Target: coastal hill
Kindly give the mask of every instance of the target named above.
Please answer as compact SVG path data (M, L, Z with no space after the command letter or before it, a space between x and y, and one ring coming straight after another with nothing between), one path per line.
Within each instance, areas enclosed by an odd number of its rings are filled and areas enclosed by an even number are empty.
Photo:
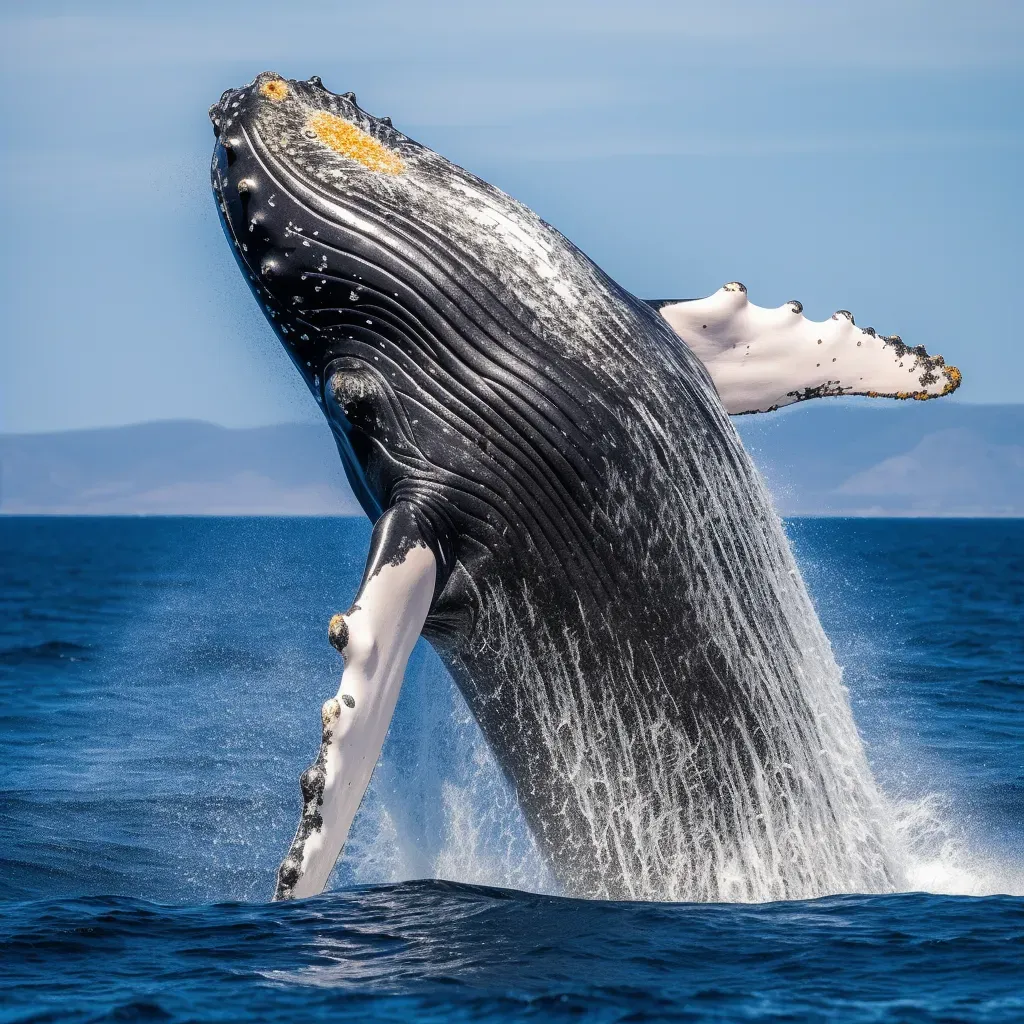
M359 514L326 424L291 424L234 430L203 422L167 421L120 427L46 434L0 435L0 514L137 514L342 515ZM788 515L961 516L1024 516L1024 405L973 405L955 402L901 403L837 400L808 403L768 415L739 417L734 422L768 482L780 511Z
M121 427L42 434L0 435L0 513L49 514L352 515L360 512L348 486L331 433L325 424L290 424L244 429L230 429L198 421L163 421Z
M780 510L789 515L964 516L1024 516L1024 405L976 405L945 401L895 403L867 400L825 400L792 407L774 414L741 417L733 421L768 482Z

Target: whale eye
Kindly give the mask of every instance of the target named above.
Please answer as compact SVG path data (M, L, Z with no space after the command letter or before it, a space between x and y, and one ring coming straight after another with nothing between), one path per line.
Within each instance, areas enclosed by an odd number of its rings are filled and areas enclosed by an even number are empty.
M274 79L266 82L260 87L261 94L273 101L278 102L286 98L289 92L287 84L282 79Z

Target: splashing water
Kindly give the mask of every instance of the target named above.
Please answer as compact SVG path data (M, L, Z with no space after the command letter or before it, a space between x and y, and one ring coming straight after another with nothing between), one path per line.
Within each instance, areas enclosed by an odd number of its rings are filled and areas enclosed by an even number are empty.
M388 742L333 879L333 885L391 882L433 877L451 881L555 894L560 891L534 842L513 790L503 777L478 726L454 683L430 648L421 643L407 674L402 701ZM955 895L1024 894L1024 874L1017 868L977 854L968 836L952 824L953 810L948 799L936 794L905 800L892 800L876 788L877 811L891 846L887 853L900 874L891 891L918 891ZM745 867L721 859L710 866L721 874L709 882L726 902L758 902L756 863L753 883Z
M668 821L653 819L647 795L633 788L641 774L635 761L599 765L606 777L597 781L583 773L585 750L593 771L593 749L587 750L592 729L617 727L615 708L594 707L591 688L578 675L571 644L546 636L547 656L538 665L523 661L518 615L497 595L488 613L501 617L506 643L496 656L516 656L521 670L516 714L541 712L544 741L560 755L565 772L580 777L580 803L587 811L595 858L606 856L608 842L633 841L639 854L629 896L636 899L743 902L812 898L833 893L923 891L977 895L1024 891L1020 872L975 855L967 838L950 824L949 808L937 794L911 800L890 799L874 780L837 663L793 561L787 557L772 581L788 610L791 664L808 710L793 715L784 689L770 686L777 662L740 678L756 681L747 696L768 739L759 743L747 732L732 749L710 728L702 740L717 745L716 760L725 767L732 812L728 820L706 807ZM395 881L416 877L431 877L546 892L559 891L472 714L436 656L427 647L407 675L403 718L389 742L335 878L344 881ZM664 756L686 748L687 738L656 719L648 723L654 746L639 756ZM611 827L597 794L603 784L626 796ZM667 784L688 786L692 762L681 757ZM547 701L529 700L529 694L546 693Z
M539 892L559 891L537 848L518 805L464 699L429 646L422 642L410 664L399 707L383 755L335 876L335 884L394 881L430 877ZM874 782L831 649L811 608L802 665L833 703L822 725L839 738L836 777L864 804L866 815L843 822L842 843L867 833L893 871L890 879L870 889L838 860L834 836L815 832L830 806L792 804L777 833L765 837L756 831L757 810L750 811L750 827L735 841L726 829L717 845L679 849L680 883L675 890L637 890L637 899L756 901L838 892L920 890L950 894L1024 893L1024 876L1019 867L978 853L979 843L957 824L950 803L935 795L906 799L889 798ZM264 666L248 662L225 683L223 662L197 641L208 635L227 649L245 651L258 588L236 577L251 570L247 546L241 542L215 574L204 575L204 598L198 606L174 590L157 611L161 629L142 619L126 640L128 649L149 651L143 677L159 670L161 691L181 686L173 707L197 686L205 687L196 723L210 749L225 742L232 752L251 748L249 731L233 712L240 690L258 705L265 682L268 714L279 707L281 680L307 677L314 708L333 657L315 629L292 653L278 653ZM215 830L211 856L196 861L190 849L181 851L182 865L197 877L184 888L216 898L263 898L267 885L253 865L274 862L280 850L263 842L268 817L286 831L293 815L294 768L284 768L274 782L262 760L258 770L232 757L223 764L203 767L194 784L198 795L215 773L221 787L246 792L258 778L260 794L285 793L280 809L275 802L250 819L225 819ZM274 754L292 733L304 759L308 713L290 702L262 743ZM575 682L569 681L564 712L577 727L567 738L557 722L551 729L568 754L586 744L589 708L576 713L570 705ZM778 852L788 850L811 861L817 875L800 890ZM117 758L102 768L120 786L125 762L136 742L115 731ZM292 595L286 607L299 624L308 620L304 588ZM139 762L148 764L158 739L138 729ZM203 807L197 796L179 811L180 831L196 827L192 805ZM183 609L199 607L183 632L167 632L166 623L179 621ZM254 609L261 620L277 621L278 603ZM125 677L136 678L138 663L126 658ZM315 650L323 663L304 664L304 651ZM273 551L281 543L275 532L273 545L263 541L259 550ZM284 637L267 646L273 653L288 646ZM812 674L807 652L815 654L820 675ZM800 579L786 573L809 604ZM632 768L624 764L619 775L628 780ZM240 827L237 835L225 831L232 822ZM685 876L695 863L702 873Z
M889 802L898 850L904 864L905 890L950 895L984 896L991 895L1024 895L1024 871L1020 864L1009 863L981 852L966 830L955 825L954 811L950 799L940 794L932 793L913 800L896 800Z
M309 760L310 726L337 660L322 638L322 623L358 582L369 527L359 521L55 520L45 524L10 519L6 566L23 566L25 613L9 618L19 643L5 662L11 697L3 763L10 790L25 794L5 821L12 897L120 894L168 903L268 899L281 850L294 825L297 771ZM1021 532L1017 524L823 522L790 523L800 557L848 675L882 787L874 786L900 888L952 894L1024 893L1019 827L1021 690L1014 666L1021 664L1016 618ZM544 892L557 891L477 724L433 651L423 643L414 656L384 754L334 882L383 882L430 876ZM61 735L61 757L52 756L55 722L87 723ZM985 587L978 587L976 565L982 556L991 567ZM927 569L936 584L925 592L918 581ZM254 646L253 622L268 632Z
M384 749L334 875L335 884L403 881L418 878L432 878L551 893L557 889L523 818L512 788L507 784L460 692L431 648L421 640L407 670L401 700Z

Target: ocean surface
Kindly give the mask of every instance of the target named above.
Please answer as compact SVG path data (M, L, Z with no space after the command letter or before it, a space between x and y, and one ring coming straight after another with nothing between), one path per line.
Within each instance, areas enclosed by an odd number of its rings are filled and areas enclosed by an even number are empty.
M417 647L380 764L328 893L310 901L271 905L274 872L299 820L298 776L318 749L320 703L335 690L342 662L325 641L328 617L348 606L361 572L370 526L361 520L0 518L0 1021L347 1020L1024 1021L1024 520L793 520L787 527L837 656L877 775L914 850L913 892L885 895L835 894L817 900L762 905L605 903L562 899L549 879L474 723L429 647Z

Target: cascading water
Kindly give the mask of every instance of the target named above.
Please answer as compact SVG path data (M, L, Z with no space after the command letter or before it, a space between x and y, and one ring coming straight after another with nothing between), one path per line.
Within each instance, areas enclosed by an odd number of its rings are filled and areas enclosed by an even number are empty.
M631 865L621 894L637 900L760 901L816 897L827 893L895 891L907 886L907 862L891 808L872 777L840 672L774 513L767 539L764 519L746 534L720 535L705 522L697 535L670 539L697 559L699 578L756 564L760 576L742 582L763 592L745 606L733 596L736 580L715 581L701 593L701 615L720 625L715 634L732 676L740 681L746 716L722 725L710 717L681 730L671 717L637 696L641 683L627 649L607 671L608 686L596 689L582 674L576 640L554 636L519 594L514 602L500 590L488 595L489 635L504 638L492 657L514 661L516 715L544 738L545 753L571 782L588 836L582 845L597 864ZM351 881L431 875L545 891L554 887L515 801L470 713L436 658L427 651L409 673L403 709L391 743L403 745L400 757L386 749L339 872ZM770 507L759 480L733 481L746 489L753 516L759 497ZM728 562L700 544L707 535L731 553ZM749 608L777 608L773 617L753 618ZM714 779L701 774L708 762L721 767ZM628 490L622 486L618 502L628 515ZM653 775L645 767L653 761L663 767ZM681 518L665 530L693 521ZM596 702L594 692L612 695Z
M599 865L630 864L623 893L609 891L602 895L654 900L743 901L807 898L839 891L884 892L904 886L885 801L874 784L835 661L810 607L796 643L801 659L794 672L809 708L798 723L784 691L763 675L746 695L762 736L745 724L732 723L730 734L706 722L697 741L645 703L622 708L637 685L627 661L613 677L617 701L596 703L591 696L593 689L579 673L570 642L545 635L548 657L539 664L524 664L522 704L539 716L549 755L574 782L589 838L583 845ZM611 732L622 733L613 757L601 758L594 740ZM698 745L707 744L722 774L714 780L700 777L708 758ZM652 776L645 766L652 758L664 765L675 755L675 765ZM509 649L513 658L524 646L509 623ZM639 734L634 721L640 707L644 707L646 728ZM794 599L804 596L797 576L792 587ZM664 813L663 808L683 806L685 814ZM497 612L512 620L510 607ZM658 792L644 788L653 779ZM531 698L542 691L546 700Z
M608 466L605 510L622 521L619 557L632 571L607 619L632 623L614 649L588 644L588 619L561 614L559 636L524 584L520 594L493 587L483 602L485 648L474 653L478 663L487 658L500 692L467 691L470 707L488 735L500 729L526 736L515 775L557 788L540 819L542 845L553 846L549 821L562 814L554 844L569 836L581 877L576 893L598 897L667 900L763 900L805 898L844 891L881 892L902 888L906 881L889 812L871 774L840 673L763 484L743 450L721 442L733 432L708 380L690 377L691 395L649 389L620 420L635 444L653 448L641 479L623 480ZM490 719L496 706L509 722ZM543 768L532 772L529 757Z
M409 665L401 701L385 749L334 879L336 884L391 882L427 877L538 892L560 892L530 834L512 787L506 782L477 724L440 660L423 642ZM847 771L861 773L851 781L872 795L871 818L862 829L876 828L886 843L885 860L894 867L889 888L978 895L1021 891L1020 867L987 861L972 850L972 843L951 824L951 809L934 793L915 799L893 800L874 786L857 733L849 733ZM791 884L778 860L768 862L748 830L744 861L731 860L727 842L718 842L700 880L703 890L660 896L665 899L711 899L754 902L776 898L779 889ZM797 841L806 857L834 858L831 835L814 836L799 822L791 835L763 838L775 856ZM831 658L835 695L852 731L846 694ZM857 891L857 880L833 874L830 892ZM811 820L821 820L810 808Z
M432 877L539 892L555 892L556 887L526 825L512 789L505 781L477 724L443 665L425 642L421 641L409 663L400 703L379 762L335 874L335 882L364 883Z

